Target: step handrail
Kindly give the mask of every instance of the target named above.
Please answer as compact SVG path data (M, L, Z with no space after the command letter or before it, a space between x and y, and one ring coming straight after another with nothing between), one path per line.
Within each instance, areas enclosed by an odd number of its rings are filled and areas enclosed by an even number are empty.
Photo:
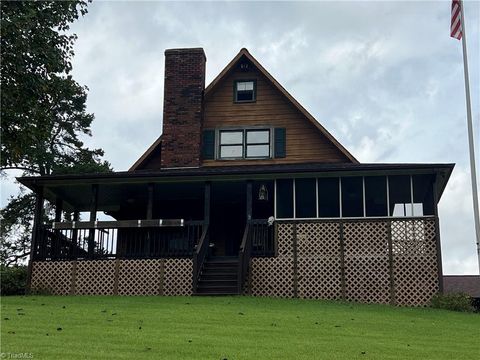
M242 294L243 289L243 285L245 281L250 261L251 253L251 239L250 222L247 222L242 239L239 251L239 259L237 284L238 288L238 293Z
M209 243L209 235L208 237L209 224L207 223L204 227L203 231L198 243L195 247L195 250L193 256L193 291L195 292L197 291L199 276L208 251Z

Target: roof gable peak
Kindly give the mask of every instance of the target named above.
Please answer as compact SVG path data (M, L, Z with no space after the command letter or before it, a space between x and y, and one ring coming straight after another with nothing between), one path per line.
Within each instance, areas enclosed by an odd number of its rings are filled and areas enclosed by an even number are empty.
M235 69L237 65L244 56L247 59L257 68L259 72L267 78L273 86L279 90L313 125L318 130L330 141L353 163L359 163L359 161L337 140L295 99L271 74L254 58L246 48L242 48L237 54L217 76L205 89L205 98L208 98L209 96L217 86L229 73Z

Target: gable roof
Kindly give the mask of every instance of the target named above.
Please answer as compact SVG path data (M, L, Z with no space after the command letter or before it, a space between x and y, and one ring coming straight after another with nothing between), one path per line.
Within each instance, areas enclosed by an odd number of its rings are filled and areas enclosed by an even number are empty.
M274 87L280 91L299 112L303 114L314 126L318 130L343 154L353 163L360 163L357 159L339 142L289 93L257 60L250 54L246 48L242 48L240 51L206 88L204 93L206 98L211 94L224 77L234 69L236 64L244 57L248 59L271 83ZM130 168L128 171L135 171L148 160L151 154L154 153L157 148L161 146L161 135L146 151Z
M154 153L157 148L157 147L161 147L162 134L158 138L145 152L129 169L128 171L134 171L138 169L141 165L145 164L148 159L149 159L151 154Z
M260 72L263 75L270 81L272 85L282 93L298 111L304 115L314 126L318 130L353 163L359 163L359 161L314 118L277 80L252 56L245 47L240 50L240 51L220 73L205 89L205 99L209 96L225 76L233 70L238 62L244 57L248 59Z

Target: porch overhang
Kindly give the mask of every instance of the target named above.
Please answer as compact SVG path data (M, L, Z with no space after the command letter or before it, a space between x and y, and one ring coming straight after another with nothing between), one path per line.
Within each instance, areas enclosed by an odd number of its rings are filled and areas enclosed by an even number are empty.
M455 165L451 163L443 164L397 164L393 163L373 164L338 163L308 163L306 164L284 164L187 168L168 168L152 171L128 171L104 173L56 175L16 178L19 182L35 192L42 187L45 199L53 203L59 198L63 200L65 210L82 209L88 210L89 199L84 196L89 193L92 185L99 185L104 189L108 188L112 191L108 195L111 201L105 201L102 211L114 211L114 204L122 197L143 197L147 195L143 188L144 184L171 184L190 183L197 187L206 181L253 180L311 177L360 176L432 174L436 176L436 183L437 199L440 199Z

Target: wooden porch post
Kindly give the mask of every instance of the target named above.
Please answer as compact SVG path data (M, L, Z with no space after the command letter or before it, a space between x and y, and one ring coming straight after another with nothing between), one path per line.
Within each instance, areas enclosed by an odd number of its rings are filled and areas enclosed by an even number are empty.
M151 220L153 217L153 201L154 189L154 185L153 183L149 183L148 186L148 200L147 207L146 218L147 220Z
M396 293L394 273L394 265L395 267L394 261L393 250L392 227L392 221L388 219L387 224L387 229L388 233L387 237L388 243L389 265L389 276L390 298L390 304L392 305L396 305Z
M35 207L34 222L32 234L31 255L32 260L35 256L35 251L38 246L41 257L42 256L45 256L46 246L44 239L41 235L41 228L43 220L44 210L44 191L43 187L39 187L36 193L36 200Z
M154 184L149 182L148 187L148 197L147 204L146 219L150 221L153 217L153 202L154 188ZM152 231L148 229L147 230L146 235L147 237L145 243L145 247L144 252L146 257L150 256L151 251L152 247Z
M60 240L61 233L60 230L55 230L54 242L52 242L52 257L55 258L59 257L61 251ZM63 200L60 198L56 198L55 207L55 222L61 222L62 213L63 209Z
M98 185L93 183L92 188L91 201L90 222L94 223L96 220L98 201ZM88 247L88 254L90 258L93 258L94 254L95 238L95 230L93 224L92 227L89 232Z
M30 256L27 274L27 291L30 292L31 290L31 282L32 278L33 262L37 257L36 251L38 246L39 248L40 255L44 255L45 242L43 241L44 237L40 235L40 230L42 223L43 214L44 208L44 191L43 187L38 187L36 191L36 197L34 217L34 221L32 231L32 238L31 245Z
M435 179L432 183L432 186L434 206L435 232L436 249L437 265L438 276L439 286L439 293L443 295L443 276L442 259L441 252L440 229L439 225L438 206L438 197L436 189L437 189L437 179L438 175L436 174Z
M252 219L252 201L253 203L252 195L253 197L252 190L252 181L250 180L247 181L246 201L246 214L247 222L250 222Z
M293 224L293 236L292 241L293 249L292 247L293 263L293 294L294 298L298 298L298 265L297 246L298 242L297 235L298 237L297 230L297 222L296 220Z
M339 239L340 259L341 281L341 294L342 300L346 300L346 288L345 267L345 254L344 233L344 224L342 220L340 218L339 229Z
M71 243L72 249L70 255L72 258L76 260L78 255L78 231L77 229L73 229L72 232L72 245ZM73 220L74 222L79 221L80 216L79 211L75 210L73 214Z
M204 197L204 219L205 225L211 224L210 223L210 218L211 188L211 182L205 182Z
M63 209L63 201L61 198L57 198L56 200L55 209L55 222L60 222L61 220Z
M211 182L207 181L204 185L204 220L201 237L199 239L195 239L197 243L194 248L192 262L193 262L192 277L192 284L193 292L196 293L197 291L198 279L200 272L202 266L205 258L207 257L210 250L209 247L209 237L207 232L210 221ZM162 264L162 286L161 291L163 295L164 277L164 261ZM207 236L203 237L204 233Z

